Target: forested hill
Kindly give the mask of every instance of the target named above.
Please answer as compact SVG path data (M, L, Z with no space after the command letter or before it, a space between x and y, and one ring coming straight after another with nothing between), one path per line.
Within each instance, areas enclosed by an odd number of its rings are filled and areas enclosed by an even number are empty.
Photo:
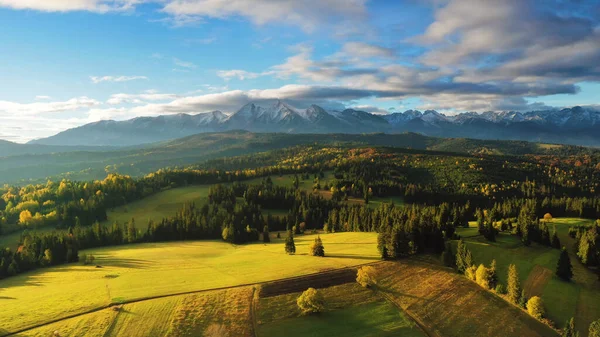
M49 177L59 179L63 177L80 180L103 179L107 173L116 173L140 176L162 168L198 164L204 161L222 157L249 154L308 144L319 146L344 145L351 146L380 146L406 148L419 150L492 155L585 155L596 156L600 155L600 150L575 146L542 144L519 141L496 141L453 138L449 139L429 137L414 133L392 134L377 133L371 134L298 134L276 133L253 133L245 131L231 131L220 133L205 133L165 142L152 144L145 147L121 149L50 147L9 143L13 150L0 150L0 183L27 181L42 181ZM1 149L7 144L0 144ZM14 149L15 144L19 150Z
M0 139L0 157L28 154L44 154L64 152L83 151L87 151L91 152L115 150L120 149L116 147L100 146L67 146L51 145L29 144L20 144Z

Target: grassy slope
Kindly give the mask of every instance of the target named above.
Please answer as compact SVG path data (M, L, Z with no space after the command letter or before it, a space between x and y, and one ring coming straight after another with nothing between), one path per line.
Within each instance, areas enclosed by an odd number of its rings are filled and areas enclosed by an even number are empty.
M572 317L576 317L578 329L583 333L594 318L600 317L600 285L595 275L580 264L572 252L571 257L575 276L573 282L564 282L555 275L556 266L559 255L558 250L534 244L529 247L524 247L517 236L506 234L500 234L495 243L488 242L482 236L466 237L474 233L476 229L461 229L457 232L464 236L468 246L472 252L476 263L488 264L496 258L500 282L506 285L508 268L509 264L516 264L521 283L529 297L531 292L543 298L548 316L558 327L562 327L566 321ZM588 220L567 218L554 220L562 244L572 251L572 239L567 236L568 227L574 225L592 223ZM547 271L543 277L539 275L543 270ZM531 282L536 276L541 278ZM531 285L534 289L529 289Z
M277 336L362 336L392 336L421 337L426 335L404 313L373 291L361 287L355 283L342 285L318 290L323 295L327 311L318 315L302 316L296 304L296 300L300 293L296 293L260 299L257 312L259 322L258 331L258 336L262 337Z
M379 289L388 297L409 313L420 325L424 326L430 336L458 337L471 336L500 336L542 337L557 336L554 331L508 303L483 289L473 282L458 274L451 269L413 260L406 260L398 262L386 262L378 265L379 277Z
M76 317L28 331L18 335L24 337L45 337L50 336L57 330L62 337L91 337L102 336L111 337L122 336L135 337L158 336L170 336L177 337L209 335L248 337L252 336L251 327L250 306L253 293L252 287L239 287L231 289L156 299L123 305L118 310L104 309L97 312Z
M152 296L260 282L317 272L324 269L344 267L377 260L376 233L336 233L322 236L328 258L323 259L307 256L308 247L314 237L310 235L296 237L297 256L284 255L283 239L274 239L272 244L254 244L235 246L220 242L207 241L143 244L120 247L109 247L87 251L94 254L102 268L72 264L35 271L0 281L0 297L11 305L0 306L0 330L8 331L114 303Z

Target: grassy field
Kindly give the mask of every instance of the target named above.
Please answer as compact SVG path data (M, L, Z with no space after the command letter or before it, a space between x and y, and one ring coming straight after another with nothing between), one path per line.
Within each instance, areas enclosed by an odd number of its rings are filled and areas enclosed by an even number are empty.
M573 251L573 240L567 235L569 226L584 224L592 224L591 220L568 218L556 218L553 222L556 226L561 244L569 250L574 272L574 278L572 282L563 281L555 275L556 267L560 251L533 243L530 247L523 246L518 237L513 235L502 233L497 237L497 242L489 242L481 236L468 236L475 233L476 229L461 229L457 232L463 236L477 264L482 263L489 264L492 259L496 259L500 282L506 285L508 267L511 263L516 265L522 285L528 297L538 295L544 300L548 317L561 328L570 317L576 317L576 324L583 336L587 336L587 328L592 321L600 316L600 283L595 275L580 264Z
M261 282L295 276L370 262L378 260L376 245L376 233L336 233L321 235L327 257L322 258L307 256L308 247L315 236L309 235L296 237L297 256L289 256L284 253L283 239L273 238L270 244L252 244L237 246L215 241L178 242L130 245L121 247L109 247L87 251L96 256L96 263L102 268L72 264L39 270L0 281L0 299L5 305L0 306L0 331L9 331L115 303L154 296Z
M418 337L427 336L416 325L416 324L394 305L388 302L375 291L363 288L356 283L351 283L319 290L323 296L327 311L318 315L302 316L296 304L296 299L302 293L295 293L260 299L257 311L259 337L282 336L358 336L395 336Z
M145 227L149 220L157 222L166 217L172 216L178 211L187 203L193 203L200 204L208 202L208 192L210 185L194 185L196 186L181 187L167 190L157 193L138 201L108 211L108 220L104 223L111 224L115 222L124 223L134 218L137 223Z
M237 287L231 289L214 291L149 300L114 307L83 315L24 332L18 335L24 337L49 337L56 331L63 337L92 337L99 336L112 337L122 336L135 337L158 336L188 337L201 336L215 336L248 337L252 336L252 323L250 315L251 304L254 291L252 287Z

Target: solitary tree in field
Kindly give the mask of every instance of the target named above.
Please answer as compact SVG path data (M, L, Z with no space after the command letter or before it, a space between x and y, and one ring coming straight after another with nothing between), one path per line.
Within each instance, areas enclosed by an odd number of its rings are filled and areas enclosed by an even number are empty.
M543 218L545 222L551 222L553 218L551 214L550 213L546 213Z
M311 256L318 256L323 257L325 256L324 252L324 248L320 236L317 236L314 241L309 248L309 252Z
M575 330L575 327L574 318L570 318L572 319L568 320L565 326L561 335L561 337L579 337L579 332Z
M542 319L545 315L545 311L543 302L541 298L537 296L533 296L527 303L527 309L530 315L538 319Z
M291 231L288 231L288 235L285 242L285 249L286 253L291 255L295 254L296 249L294 240L293 235Z
M321 294L317 290L313 288L308 288L297 300L297 304L303 314L319 313L323 311L325 307L323 298Z
M356 281L363 287L368 288L374 286L377 282L375 276L375 270L373 267L369 266L363 266L358 269L357 273L357 277Z
M588 337L600 337L600 319L598 319L590 324Z
M507 294L510 301L515 304L519 304L521 297L521 289L520 282L517 270L515 264L510 264L508 271L508 277Z
M264 243L268 243L270 242L270 238L269 229L267 225L265 225L263 229L263 241Z
M565 247L563 247L559 258L556 271L556 275L560 277L562 279L566 281L570 281L573 275L572 269L572 265L567 251Z

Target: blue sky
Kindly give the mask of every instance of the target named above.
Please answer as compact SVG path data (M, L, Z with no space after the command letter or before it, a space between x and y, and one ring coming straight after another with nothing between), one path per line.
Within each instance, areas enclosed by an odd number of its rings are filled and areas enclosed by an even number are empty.
M139 116L179 113L197 113L214 110L232 113L247 102L281 98L300 108L313 104L334 108L353 107L376 113L387 113L412 109L434 109L448 113L467 111L540 110L578 105L595 106L600 95L600 6L597 0L421 0L390 1L344 0L95 0L0 0L0 138L20 142L51 135L68 128L103 119L126 119Z

